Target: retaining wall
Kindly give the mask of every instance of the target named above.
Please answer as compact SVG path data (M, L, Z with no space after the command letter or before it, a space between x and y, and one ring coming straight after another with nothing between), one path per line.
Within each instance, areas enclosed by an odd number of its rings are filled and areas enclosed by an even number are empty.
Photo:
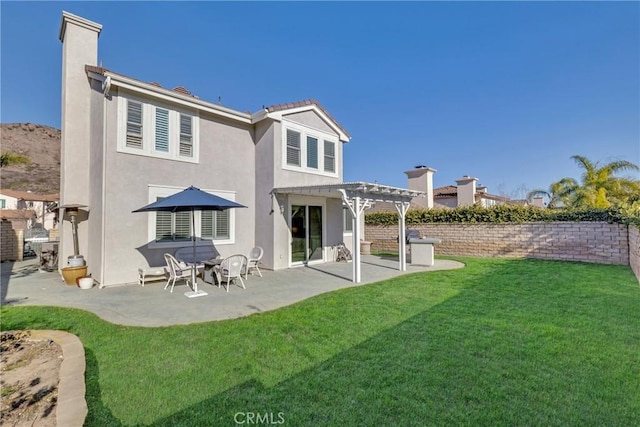
M598 222L540 222L542 223L502 224L432 224L407 225L407 229L419 230L422 236L442 239L442 243L436 246L436 254L487 257L520 257L589 262L607 264L630 265L629 235L627 225ZM365 231L366 240L371 241L373 250L397 251L398 226L378 226L366 225Z

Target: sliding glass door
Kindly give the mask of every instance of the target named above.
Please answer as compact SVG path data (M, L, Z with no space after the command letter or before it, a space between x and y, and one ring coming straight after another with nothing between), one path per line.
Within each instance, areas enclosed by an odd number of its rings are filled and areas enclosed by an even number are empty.
M323 260L322 221L322 207L309 205L292 205L291 210L291 263L294 264L306 263L310 261Z

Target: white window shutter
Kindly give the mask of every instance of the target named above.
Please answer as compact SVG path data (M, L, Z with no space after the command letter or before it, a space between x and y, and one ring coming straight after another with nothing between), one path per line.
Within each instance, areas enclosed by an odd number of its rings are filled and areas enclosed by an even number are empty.
M172 213L168 212L156 212L156 241L163 241L172 240L173 236L172 227Z
M126 147L142 149L143 145L142 130L143 125L142 116L143 108L141 103L129 100L127 100L127 114L126 137Z
M214 239L213 228L214 212L209 210L210 211L201 211L201 238Z
M156 108L155 139L155 149L158 151L169 152L169 111L161 108Z
M309 168L318 169L318 139L313 137L307 136L307 167Z
M326 141L325 139L324 144L324 172L335 172L335 143L331 141Z
M192 117L188 115L180 114L180 118L179 155L187 157L193 157L193 142L192 121Z
M221 211L216 211L216 219L215 223L216 227L216 239L228 239L230 236L230 215L229 210L223 210Z
M300 133L287 129L287 165L301 166L301 154Z
M174 240L189 240L191 237L191 212L179 212L175 213L175 229Z

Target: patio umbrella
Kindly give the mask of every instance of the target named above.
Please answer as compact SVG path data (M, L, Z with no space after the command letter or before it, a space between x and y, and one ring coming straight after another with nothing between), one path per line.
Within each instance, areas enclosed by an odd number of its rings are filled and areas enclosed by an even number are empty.
M196 245L194 212L198 210L215 210L219 211L234 208L247 207L237 203L201 190L191 185L190 187L182 191L135 210L132 212L179 212L190 211L192 214L192 229L191 238L193 242L193 257L194 265L192 269L192 275L194 290L185 294L189 297L207 295L206 292L197 290L197 284L195 278L195 269Z

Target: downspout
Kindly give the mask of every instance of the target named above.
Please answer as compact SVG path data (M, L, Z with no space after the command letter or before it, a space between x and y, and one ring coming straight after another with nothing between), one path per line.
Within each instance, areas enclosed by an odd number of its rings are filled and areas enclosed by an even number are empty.
M108 97L111 84L111 77L107 76L102 86L104 95L103 100L103 125L102 148L102 179L101 188L102 192L101 197L101 237L100 235L101 243L100 284L99 289L105 288L105 276L106 248L105 230L106 224L106 215L105 211L106 195L106 155L107 151L106 147L107 143L107 97Z

